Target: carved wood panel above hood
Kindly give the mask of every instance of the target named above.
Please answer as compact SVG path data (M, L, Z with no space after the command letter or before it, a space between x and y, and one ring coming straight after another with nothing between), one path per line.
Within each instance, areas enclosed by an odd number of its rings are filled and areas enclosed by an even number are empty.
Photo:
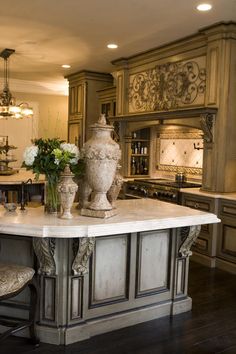
M191 60L165 63L141 72L129 75L129 84L128 97L129 103L128 107L129 113L142 112L164 111L168 111L171 109L178 109L182 107L199 106L204 106L205 99L206 77L206 60L205 55Z

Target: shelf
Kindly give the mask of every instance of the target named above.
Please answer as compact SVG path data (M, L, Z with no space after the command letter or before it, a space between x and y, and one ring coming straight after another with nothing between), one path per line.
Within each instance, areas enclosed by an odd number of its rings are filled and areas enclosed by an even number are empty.
M132 178L133 177L150 177L149 174L139 174L135 175L131 175L127 176Z
M0 164L3 163L8 163L15 162L18 160L14 159L0 159Z
M3 145L5 146L0 146L0 150L3 151L8 151L13 149L17 149L18 148L12 145Z
M17 170L13 169L15 170L12 169L8 169L10 170L3 170L1 171L0 169L0 175L11 175L15 174L19 172L19 170L15 169Z
M149 154L131 154L131 157L149 157Z

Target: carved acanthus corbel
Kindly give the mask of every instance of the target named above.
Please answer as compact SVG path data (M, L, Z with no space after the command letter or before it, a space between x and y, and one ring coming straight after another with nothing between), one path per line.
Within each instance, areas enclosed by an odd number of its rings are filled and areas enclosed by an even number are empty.
M54 258L55 244L55 239L53 238L40 238L34 237L33 240L33 245L34 251L39 262L39 265L38 274L54 275L56 272L56 266Z
M72 266L72 270L74 274L83 275L87 273L88 273L88 261L94 249L95 242L95 238L93 237L83 237L79 239L79 244L76 255L73 262Z
M181 228L181 237L182 241L178 252L180 257L187 257L192 255L192 251L190 249L193 244L196 240L199 235L201 229L201 225L193 225L195 226L185 227Z
M203 137L205 142L209 143L213 143L213 131L215 119L215 114L209 113L205 113L207 114L202 114L200 117L200 121L201 127L204 133L204 135Z

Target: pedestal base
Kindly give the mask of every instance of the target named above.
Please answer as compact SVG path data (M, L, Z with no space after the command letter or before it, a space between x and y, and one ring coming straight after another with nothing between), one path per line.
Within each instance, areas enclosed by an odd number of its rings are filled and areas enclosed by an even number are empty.
M84 216L100 218L109 218L117 214L117 210L116 209L108 210L94 210L82 208L81 211L81 215Z

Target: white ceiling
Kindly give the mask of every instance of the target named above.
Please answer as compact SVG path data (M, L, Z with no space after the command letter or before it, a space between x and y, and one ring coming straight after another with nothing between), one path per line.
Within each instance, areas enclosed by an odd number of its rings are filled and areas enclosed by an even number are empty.
M10 57L10 75L12 79L38 82L43 86L51 85L52 90L57 90L57 85L65 85L64 75L84 69L107 72L115 70L110 62L115 59L132 55L197 32L201 28L220 21L236 21L236 0L214 0L208 1L214 6L210 12L202 13L195 10L196 5L204 1L190 0L9 0L1 1L0 12L0 50L7 48L15 49L16 53ZM105 47L110 41L118 44L119 48L115 50L110 50ZM69 64L73 67L69 71L61 68L61 64ZM0 76L2 76L3 62L0 66Z

